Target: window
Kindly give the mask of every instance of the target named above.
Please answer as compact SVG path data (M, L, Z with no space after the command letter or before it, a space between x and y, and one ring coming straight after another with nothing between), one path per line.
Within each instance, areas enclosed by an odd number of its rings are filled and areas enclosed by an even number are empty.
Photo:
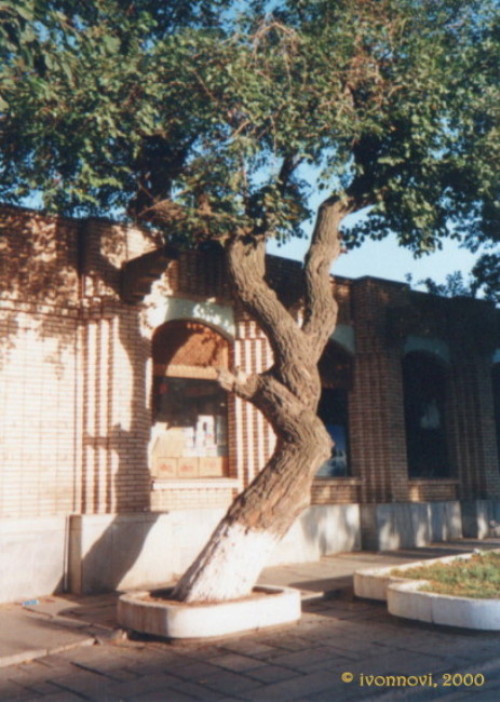
M446 410L446 373L441 363L428 354L421 352L411 352L403 359L403 379L405 420L408 468L410 477L419 478L448 477L450 472L447 450L445 414Z
M227 340L212 329L200 323L188 321L176 321L163 325L158 329L153 339L154 376L153 381L153 423L150 447L150 460L152 475L163 478L189 478L222 476L227 474L228 452L228 407L227 394L216 381L216 367L227 366L229 347Z
M334 443L330 459L322 465L316 475L319 478L345 477L350 475L349 454L349 438L348 401L349 391L352 386L353 366L351 355L334 342L330 342L326 347L319 364L319 368L323 387L318 409L318 415L323 422Z
M323 388L318 410L318 414L334 443L330 459L323 464L317 473L317 477L344 477L350 475L348 440L349 435L348 424L348 396L345 388Z
M227 396L216 381L198 379L154 377L154 417L155 439L152 446L153 470L167 477L194 477L223 474L225 459L228 455L227 436Z
M492 379L494 403L494 410L498 455L499 467L500 469L500 363L496 363L493 367L492 372Z

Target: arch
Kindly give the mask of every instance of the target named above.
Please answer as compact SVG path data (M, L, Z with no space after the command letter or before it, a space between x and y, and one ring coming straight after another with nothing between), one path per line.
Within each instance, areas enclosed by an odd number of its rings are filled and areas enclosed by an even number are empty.
M150 451L151 472L158 478L189 478L222 476L227 474L228 454L228 395L217 383L217 369L229 367L231 347L229 340L213 327L197 320L186 319L167 322L156 329L152 339L153 373L153 424Z
M422 352L433 356L448 364L450 363L451 357L449 346L445 341L435 338L410 335L405 340L403 349L403 353L406 355L413 352Z
M319 362L319 367L322 383L322 391L318 408L318 414L334 442L334 445L330 459L321 466L316 477L321 478L346 477L350 475L349 438L349 393L352 387L353 377L353 356L338 343L329 341Z
M144 311L147 319L147 323L150 328L158 328L165 323L180 320L188 320L197 321L211 327L230 340L234 340L236 329L233 306L209 299L205 300L192 300L188 298L171 296L163 296L155 300L155 304Z
M164 323L154 331L152 342L152 351L155 375L170 375L184 377L199 377L216 378L216 368L228 368L229 364L230 344L227 336L212 326L201 321L190 319L178 319Z
M450 473L446 429L447 375L446 366L438 355L425 351L411 351L405 355L402 362L407 461L410 478L431 478L448 477Z

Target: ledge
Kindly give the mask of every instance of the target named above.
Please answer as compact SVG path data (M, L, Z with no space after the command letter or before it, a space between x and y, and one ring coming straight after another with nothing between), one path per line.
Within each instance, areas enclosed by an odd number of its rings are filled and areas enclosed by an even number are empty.
M229 489L241 489L241 480L230 478L207 477L203 478L193 478L186 479L153 479L151 489L154 490L181 489L200 489L204 488Z
M434 485L439 484L454 485L458 485L460 482L458 478L454 478L436 477L434 478L410 478L408 482L411 485Z
M313 484L321 484L342 485L352 485L356 486L364 484L364 480L360 478L347 476L331 477L327 476L321 477L315 477Z

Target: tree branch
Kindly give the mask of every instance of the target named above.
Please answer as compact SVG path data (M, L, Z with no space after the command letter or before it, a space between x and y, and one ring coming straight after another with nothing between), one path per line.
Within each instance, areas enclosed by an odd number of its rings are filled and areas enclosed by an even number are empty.
M305 302L303 332L312 340L311 349L316 363L319 359L324 347L335 327L337 316L338 306L334 298L330 273L331 266L341 253L340 225L345 216L356 209L352 200L342 200L336 196L332 196L323 202L319 208L310 246L305 261Z
M274 364L273 371L276 377L286 388L297 396L304 394L304 384L314 390L311 399L318 388L319 380L315 366L311 364L311 356L308 340L290 313L278 298L276 293L265 280L265 238L240 235L235 235L226 244L228 263L228 270L233 284L235 295L245 309L258 324L269 340L274 356ZM303 396L303 401L307 404L308 398Z

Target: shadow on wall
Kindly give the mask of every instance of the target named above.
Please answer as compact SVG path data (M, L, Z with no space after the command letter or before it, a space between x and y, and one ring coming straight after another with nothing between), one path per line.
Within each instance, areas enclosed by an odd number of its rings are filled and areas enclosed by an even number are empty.
M134 566L141 554L149 532L160 515L149 513L150 485L147 452L151 422L146 373L149 354L149 343L140 333L138 313L135 309L125 309L118 319L118 340L128 359L127 365L133 374L130 389L128 428L124 429L124 422L111 423L113 417L120 413L121 408L112 406L120 401L120 375L110 364L106 402L107 420L104 433L85 431L83 441L82 500L84 516L72 521L70 567L71 573L70 582L72 592L85 593L115 590ZM99 423L99 407L90 410L90 418Z
M315 561L326 555L347 551L355 551L360 549L360 529L359 508L358 504L330 504L326 505L312 505L301 514L285 536L275 549L268 565Z
M361 505L363 532L363 549L379 551L389 551L404 548L420 548L435 542L445 542L449 540L462 538L462 519L460 503L456 500L437 502L415 502Z
M64 362L64 354L68 348L73 349L77 313L79 306L77 251L78 247L74 229L64 218L49 218L20 208L0 206L0 294L2 330L0 348L0 372L11 359L11 354L14 350L18 353L20 337L24 329L31 329L38 339L51 338L58 342L52 358L56 365Z
M119 302L120 268L125 258L155 247L158 243L139 233L133 241L124 229L107 222L52 217L20 208L0 206L0 356L7 439L6 454L1 456L3 485L8 487L0 497L0 514L17 517L87 514L94 527L82 530L82 517L72 517L72 549L69 554L72 580L88 575L112 589L136 562L156 515L148 515L150 480L147 462L150 416L146 373L151 344L140 334L138 309ZM44 479L32 480L33 465L38 467ZM124 524L125 512L141 517ZM30 493L26 494L27 469L30 473Z
M94 347L94 368L88 368L87 381L91 386L90 395L99 398L94 406L88 406L84 423L82 473L82 511L86 516L74 521L70 544L71 589L75 592L86 593L116 590L139 559L150 531L159 515L149 513L151 478L148 467L147 447L150 438L151 420L150 398L147 394L150 383L146 375L151 352L150 341L142 336L138 308L120 303L118 308L114 307L109 319L100 320L100 327L94 331L87 350L91 357ZM120 271L102 252L107 248L94 241L90 264L119 297Z

